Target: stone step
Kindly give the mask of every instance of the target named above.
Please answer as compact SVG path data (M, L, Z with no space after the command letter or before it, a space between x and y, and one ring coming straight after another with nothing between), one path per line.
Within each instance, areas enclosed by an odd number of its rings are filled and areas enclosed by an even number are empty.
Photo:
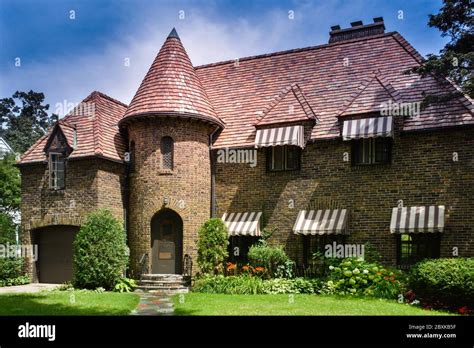
M187 290L187 287L180 285L176 286L158 285L152 284L154 285L140 285L136 288L140 289L149 290L149 289L162 290L167 290L182 289L186 288Z
M181 286L182 287L170 287L150 286L140 286L136 289L147 292L154 293L161 293L169 295L180 293L187 293L189 292L189 288Z
M154 285L173 286L180 286L185 285L185 282L181 280L140 280L139 283L139 285Z
M180 281L184 279L183 275L171 274L143 274L141 277L142 280L180 280Z

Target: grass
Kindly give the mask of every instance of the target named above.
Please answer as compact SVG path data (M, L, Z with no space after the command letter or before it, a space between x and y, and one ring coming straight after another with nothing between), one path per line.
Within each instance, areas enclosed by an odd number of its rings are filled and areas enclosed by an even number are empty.
M315 315L326 316L359 315L452 315L448 313L426 310L406 304L400 304L393 300L389 300L369 298L353 298L330 296L299 294L301 295L281 295L236 295L193 293L183 295L175 295L173 299L175 306L175 315L234 315L241 316L246 315L250 316L261 315Z
M71 316L82 315L128 315L137 305L139 301L138 295L130 293L125 293L105 292L101 293L72 291L44 291L37 293L11 294L0 294L0 315L5 316L38 315L52 316L59 315Z

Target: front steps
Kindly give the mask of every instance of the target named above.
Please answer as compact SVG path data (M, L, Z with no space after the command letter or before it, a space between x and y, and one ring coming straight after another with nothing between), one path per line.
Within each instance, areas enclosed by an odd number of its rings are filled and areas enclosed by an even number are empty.
M183 275L173 274L143 274L138 284L137 289L143 291L161 293L165 294L170 295L181 293L189 293L189 287L187 286L189 282L189 277L184 277Z

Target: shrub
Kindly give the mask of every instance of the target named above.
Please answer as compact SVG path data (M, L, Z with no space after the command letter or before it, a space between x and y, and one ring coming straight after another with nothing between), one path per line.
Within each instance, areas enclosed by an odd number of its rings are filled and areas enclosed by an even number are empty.
M415 265L411 270L409 284L411 288L424 305L437 308L442 308L455 309L465 306L474 309L474 258L446 258L439 259L425 260Z
M134 290L137 286L135 279L125 278L126 277L118 279L118 280L114 287L114 291L122 293L123 292L130 292Z
M15 225L12 218L8 215L6 213L0 212L0 244L15 243L16 243L15 229Z
M292 272L293 264L281 246L272 247L267 245L266 243L261 243L250 247L248 254L248 259L251 266L256 267L264 267L267 271L267 275L271 277L275 277L279 276L290 277L294 274Z
M13 278L10 278L2 280L0 280L0 287L7 286L8 286L22 285L30 283L30 279L29 276L25 275L24 275Z
M404 274L400 271L386 268L375 262L371 263L358 259L352 258L341 259L337 264L329 266L330 273L326 282L321 292L327 294L371 296L383 298L398 298L399 295L404 293L406 281Z
M100 287L110 290L114 287L117 281L121 276L127 264L127 249L125 241L125 233L122 224L112 216L111 212L107 210L99 210L89 215L86 222L80 229L76 237L74 244L74 287L93 289Z
M276 278L264 280L258 277L253 277L248 275L230 276L216 275L218 276L206 275L198 278L193 287L193 292L230 294L285 294L316 293L320 290L320 283L319 281L302 278L287 279L285 278Z
M218 275L214 276L210 275L206 275L196 279L192 290L196 292L209 293L234 294L258 294L262 293L263 279L256 277L251 277L246 275L236 276L228 276Z
M202 273L204 274L215 273L213 274L222 273L224 269L223 264L224 260L228 257L227 245L228 247L228 232L223 220L216 218L212 218L203 224L198 233L199 238L198 245L198 257L197 261Z

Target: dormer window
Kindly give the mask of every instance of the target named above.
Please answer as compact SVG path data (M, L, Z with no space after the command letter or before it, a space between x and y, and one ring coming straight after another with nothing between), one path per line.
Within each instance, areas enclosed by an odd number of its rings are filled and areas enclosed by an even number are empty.
M49 188L56 190L60 190L65 188L65 156L60 153L49 153Z
M174 143L172 138L168 136L166 136L161 139L160 151L161 149L161 166L163 170L173 170L173 153Z

